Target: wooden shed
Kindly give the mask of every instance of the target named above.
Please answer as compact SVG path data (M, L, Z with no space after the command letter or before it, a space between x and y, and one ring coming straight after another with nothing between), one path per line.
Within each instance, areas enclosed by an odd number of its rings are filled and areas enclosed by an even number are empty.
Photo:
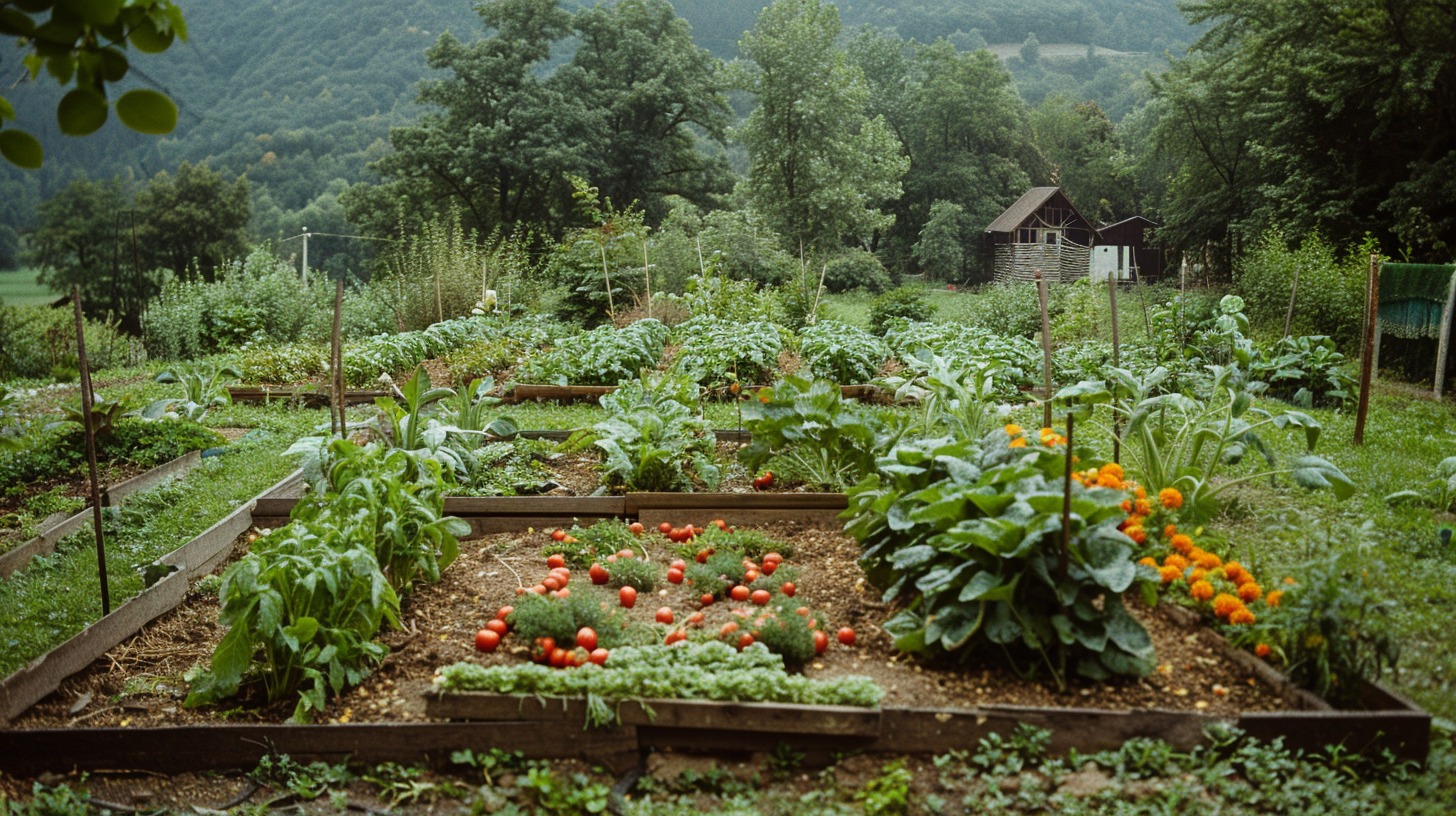
M1039 269L1048 281L1069 281L1087 277L1089 269L1091 248L1097 231L1079 212L1059 187L1037 187L1029 190L986 228L987 245L991 248L993 275L996 282L1029 281Z
M1161 279L1165 268L1164 250L1151 245L1149 231L1159 225L1142 216L1132 216L1121 221L1100 227L1096 242L1099 248L1116 254L1118 267L1130 271L1123 279L1151 282Z

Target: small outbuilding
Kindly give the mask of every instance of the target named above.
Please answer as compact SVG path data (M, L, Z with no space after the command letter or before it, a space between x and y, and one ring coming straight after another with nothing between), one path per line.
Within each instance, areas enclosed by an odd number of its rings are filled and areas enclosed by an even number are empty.
M1037 270L1050 282L1065 282L1084 278L1089 274L1091 249L1097 234L1090 222L1082 216L1059 187L1037 187L1029 190L986 228L987 242L991 250L993 277L997 283L1034 280Z
M1166 264L1163 251L1151 244L1149 233L1157 224L1142 216L1132 216L1121 221L1100 227L1096 241L1098 253L1107 255L1107 265L1113 265L1117 272L1117 279L1153 282L1162 278Z

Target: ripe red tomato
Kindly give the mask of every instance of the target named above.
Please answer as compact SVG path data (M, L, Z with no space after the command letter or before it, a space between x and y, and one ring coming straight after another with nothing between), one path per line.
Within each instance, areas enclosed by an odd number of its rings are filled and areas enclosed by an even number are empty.
M710 556L711 552L707 549L702 549L695 556L695 561L701 564L706 562Z
M510 614L514 611L513 606L506 605L500 608L496 614L496 619L506 621Z
M676 569L685 571L686 567L686 563L683 559L679 558L671 561L669 565L669 569Z
M551 538L558 542L564 541L567 536L565 530L558 528L551 533Z
M686 632L680 628L669 633L664 640L664 645L671 645L677 642L686 640Z
M667 624L672 624L674 621L674 612L668 607L665 606L658 609L655 614L655 618L658 623Z
M585 649L589 652L597 648L598 640L597 632L590 627L583 627L576 633L575 642L578 647Z
M765 490L772 486L774 482L774 474L770 471L766 471L751 482L755 490Z
M796 587L794 583L790 582L786 582L781 585L781 591L785 596L792 597L796 594Z
M619 591L619 601L621 606L625 608L633 608L636 602L638 593L634 587L628 586L623 586Z
M616 553L619 559L630 559L635 557L635 550L624 548Z
M809 610L806 606L802 606L795 609L796 614L807 617L809 614Z
M829 641L827 634L822 631L817 629L812 632L814 646L816 654L823 654L827 649Z
M756 641L753 635L749 633L744 633L739 637L738 646L739 650L746 648Z
M475 636L475 647L478 651L485 652L494 652L500 643L501 635L497 632L489 628L485 628L478 631Z
M728 530L728 526L724 520L720 518L714 519L709 523L713 526L715 526L721 530L726 532Z
M855 632L851 627L844 627L838 630L837 637L838 641L842 644L848 646L854 645L856 637Z
M737 622L731 621L722 626L720 630L720 636L726 638L739 630L739 625Z
M635 535L642 535L645 531L645 526L640 522L632 522L628 527L629 531Z
M547 594L547 587L543 584L537 584L529 589L530 592L540 595L544 595Z
M709 593L703 593L700 598L700 604L703 606L708 606L712 604L715 599L713 594Z
M694 612L687 619L688 624L692 626L701 626L706 618L702 612Z
M568 650L558 647L551 651L549 659L549 665L553 668L562 668L566 667L569 656Z
M757 580L760 576L760 572L756 569L749 568L745 570L744 581L750 583Z
M781 563L783 559L782 555L777 552L770 552L764 556L762 560L766 563L771 561L777 563Z
M564 586L568 584L570 580L571 574L570 569L563 567L559 567L551 570L549 574L554 577Z
M560 589L562 585L559 579L553 575L549 575L548 577L542 580L541 584L547 591L555 591Z
M556 644L553 638L547 637L536 638L533 651L533 658L538 662L548 662L551 655L556 649Z
M486 623L484 628L493 632L504 638L508 631L508 625L504 620L496 619L491 619Z
M772 595L766 590L760 589L752 592L750 598L753 603L760 606L768 605Z
M552 569L561 568L566 566L564 555L559 553L548 556L547 561L548 567Z
M598 563L593 563L590 567L588 572L591 582L595 585L602 585L607 583L610 579L610 575L608 571Z
M682 570L678 569L669 569L667 573L667 580L673 584L681 584L684 579L684 574Z
M605 664L609 656L609 651L604 648L595 648L589 656L590 662L600 666Z
M748 600L750 596L750 591L747 587L740 584L733 586L730 592L730 597L734 600L740 602Z
M658 527L660 533L667 534L673 529L673 525L669 522L665 521L660 523Z
M565 598L569 597L570 593L570 589L567 587L563 587L551 594L555 597L560 598Z

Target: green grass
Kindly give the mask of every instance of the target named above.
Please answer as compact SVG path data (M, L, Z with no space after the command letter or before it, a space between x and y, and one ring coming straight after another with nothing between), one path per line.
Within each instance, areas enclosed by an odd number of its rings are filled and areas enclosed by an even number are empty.
M36 269L20 269L18 270L0 271L0 304L12 306L34 305L48 303L59 297L60 293L36 282Z
M140 568L188 541L296 468L293 461L280 455L296 438L327 417L322 411L274 411L264 413L249 410L235 418L236 422L251 416L261 433L235 443L225 455L205 461L181 482L130 499L111 519L105 532L110 593L113 609L143 590ZM55 554L33 561L28 569L0 583L0 676L7 675L96 621L101 616L99 579L93 537L89 531L65 539Z

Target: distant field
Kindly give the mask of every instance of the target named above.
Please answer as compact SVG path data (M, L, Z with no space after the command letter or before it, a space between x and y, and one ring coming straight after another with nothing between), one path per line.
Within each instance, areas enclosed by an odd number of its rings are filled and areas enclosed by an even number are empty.
M16 306L48 303L60 295L49 288L36 283L36 272L32 269L20 269L22 270L0 271L0 304Z

